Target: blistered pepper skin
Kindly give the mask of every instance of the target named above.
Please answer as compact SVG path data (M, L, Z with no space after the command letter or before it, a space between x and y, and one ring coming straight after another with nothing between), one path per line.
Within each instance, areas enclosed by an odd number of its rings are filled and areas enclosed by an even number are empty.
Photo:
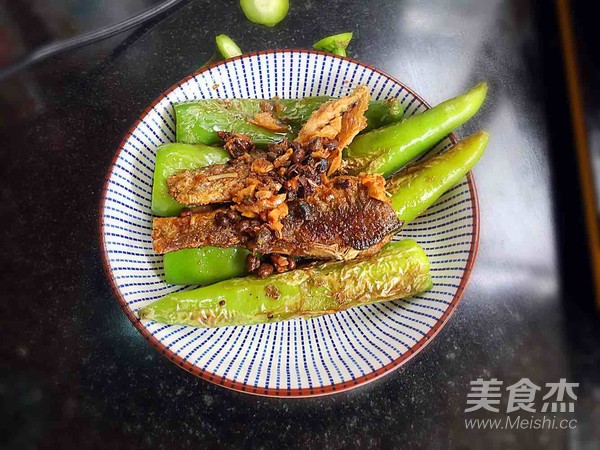
M399 219L405 223L409 223L435 203L440 196L454 185L469 172L482 156L489 140L489 134L484 131L480 131L464 139L449 149L440 154L425 160L417 162L406 167L388 181L386 185L387 190L392 194L391 203Z
M268 323L299 317L306 318L333 313L357 306L416 295L431 288L432 282L429 271L429 262L422 248L411 239L388 244L377 254L367 259L326 263L275 275L262 279L253 276L228 280L198 289L171 294L141 309L138 313L139 318L170 324L178 324L199 327L214 327Z

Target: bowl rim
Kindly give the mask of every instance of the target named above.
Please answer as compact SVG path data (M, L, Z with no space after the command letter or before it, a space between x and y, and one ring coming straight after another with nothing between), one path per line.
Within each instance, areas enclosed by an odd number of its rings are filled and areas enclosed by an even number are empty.
M115 165L127 140L132 136L134 131L148 113L171 92L194 77L215 67L244 58L283 53L302 54L315 54L329 58L345 60L370 70L401 86L422 103L426 109L431 109L430 105L411 88L394 77L366 63L350 58L310 49L293 48L267 50L252 52L214 63L199 69L175 83L157 97L139 116L123 137L109 165L102 188L99 206L98 229L100 249L104 269L114 295L128 318L135 327L149 343L165 357L185 370L196 376L212 383L232 390L260 396L294 398L322 396L347 391L374 381L397 369L413 358L418 353L439 333L453 314L462 298L472 272L479 248L480 225L479 202L474 176L471 171L466 175L468 186L473 202L473 235L463 275L461 279L454 297L441 317L429 331L407 351L395 360L372 372L354 379L320 387L289 389L285 388L257 387L223 377L198 367L176 354L152 334L148 330L129 307L126 300L119 290L110 266L105 241L104 214L108 185ZM451 132L448 136L453 145L457 143L459 139Z

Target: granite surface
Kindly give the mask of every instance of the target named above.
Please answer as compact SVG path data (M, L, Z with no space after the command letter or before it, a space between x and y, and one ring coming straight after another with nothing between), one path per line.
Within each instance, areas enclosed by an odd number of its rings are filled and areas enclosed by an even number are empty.
M0 304L0 446L10 448L254 447L265 448L569 448L594 449L600 447L599 319L593 310L572 152L560 52L552 9L531 1L474 0L448 1L292 1L291 13L279 27L265 28L246 21L235 1L212 2L192 0L138 29L49 60L0 83L0 216L2 300ZM214 35L227 32L245 50L309 47L321 37L346 30L355 31L349 54L397 77L433 104L460 92L482 79L490 83L489 100L481 113L458 133L463 136L482 127L493 135L487 153L474 171L481 205L481 241L475 269L459 309L439 335L408 364L369 385L332 396L307 399L269 399L233 392L198 379L166 360L145 341L120 310L103 271L98 242L98 207L103 180L118 143L142 110L169 86L197 69L212 54ZM466 430L464 420L471 417L503 417L507 414L465 414L470 380L497 377L508 385L526 377L538 385L564 378L581 383L575 414L577 428L568 430ZM89 8L65 13L72 27L17 0L0 4L7 16L2 20L20 40L16 53L78 29L110 22L158 1L55 2Z

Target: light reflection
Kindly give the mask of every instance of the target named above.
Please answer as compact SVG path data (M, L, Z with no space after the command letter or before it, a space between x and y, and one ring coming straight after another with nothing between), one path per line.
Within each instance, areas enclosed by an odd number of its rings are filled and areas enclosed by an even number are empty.
M550 176L549 167L541 164L547 144L544 134L536 135L519 132L522 128L528 126L521 113L515 109L512 102L501 92L492 92L497 98L493 114L486 122L478 124L489 131L491 135L490 143L481 161L474 171L478 189L481 209L481 227L482 233L480 255L486 259L511 262L517 265L537 264L541 261L545 263L547 269L556 272L556 233L552 218L551 199L548 193L550 189ZM514 174L515 177L507 178L506 173ZM534 116L528 120L536 120Z
M426 100L431 103L437 103L465 89L471 81L472 68L478 65L482 40L476 37L485 35L497 20L496 11L501 4L498 0L472 3L456 2L451 8L431 2L411 2L404 4L393 34L398 42L394 55L384 60L385 68L396 75L419 92L427 93ZM464 15L471 17L468 29L464 27Z

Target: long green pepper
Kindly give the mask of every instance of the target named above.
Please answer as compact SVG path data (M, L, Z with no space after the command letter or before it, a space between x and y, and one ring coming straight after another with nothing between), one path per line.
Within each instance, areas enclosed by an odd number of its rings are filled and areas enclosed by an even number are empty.
M464 139L449 149L442 153L422 161L417 162L404 168L396 175L387 181L386 188L391 194L391 203L399 219L405 223L409 223L435 203L440 196L453 186L471 170L484 153L490 135L484 131L480 131Z
M139 310L138 314L140 318L171 324L189 325L199 327L213 327L267 323L298 317L310 318L314 316L333 313L353 307L388 300L412 296L432 288L432 281L429 272L429 262L422 248L412 240L389 243L383 250L368 259L326 263L260 279L254 276L228 280L198 289L171 294Z
M165 275L165 281L170 284L183 285L191 284L196 285L209 285L227 279L247 275L246 262L246 256L251 253L246 249L241 247L232 248L206 247L185 249L165 254L163 260Z

